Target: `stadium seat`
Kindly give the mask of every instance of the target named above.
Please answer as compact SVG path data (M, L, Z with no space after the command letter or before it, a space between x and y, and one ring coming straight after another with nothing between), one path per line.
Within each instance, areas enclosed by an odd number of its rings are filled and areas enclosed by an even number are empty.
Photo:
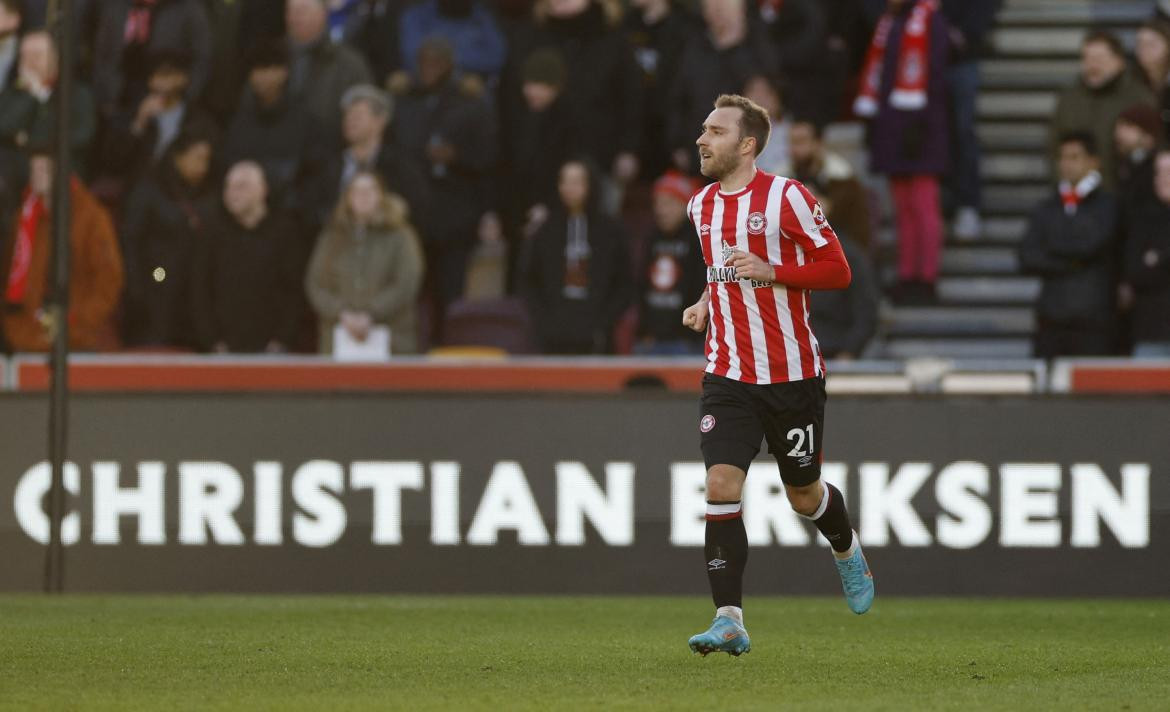
M460 300L450 306L445 317L443 330L445 347L495 347L509 354L527 354L533 352L530 321L523 302L515 297L502 299Z

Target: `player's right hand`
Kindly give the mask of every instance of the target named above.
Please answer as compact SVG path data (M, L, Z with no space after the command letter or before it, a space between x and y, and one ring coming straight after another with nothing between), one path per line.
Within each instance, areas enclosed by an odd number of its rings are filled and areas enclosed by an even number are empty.
M684 326L700 333L704 332L706 329L709 311L709 304L705 301L700 301L684 310L683 315L682 322Z

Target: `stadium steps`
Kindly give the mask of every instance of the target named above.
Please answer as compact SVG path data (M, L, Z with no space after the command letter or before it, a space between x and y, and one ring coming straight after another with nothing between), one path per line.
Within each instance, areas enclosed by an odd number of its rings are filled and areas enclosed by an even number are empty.
M1020 273L1016 248L1026 229L1027 218L1034 206L1052 192L1052 168L1048 157L1049 125L1060 91L1077 79L1080 42L1090 26L1114 29L1131 48L1136 27L1153 12L1150 0L1005 0L990 39L992 54L981 64L982 85L977 104L977 129L983 152L984 209L982 234L973 240L959 240L949 234L943 254L936 307L888 307L883 310L881 355L898 358L936 357L955 358L1028 358L1034 321L1032 306L1040 291L1040 280ZM896 246L882 240L877 251L888 282L892 277L890 264L896 264Z

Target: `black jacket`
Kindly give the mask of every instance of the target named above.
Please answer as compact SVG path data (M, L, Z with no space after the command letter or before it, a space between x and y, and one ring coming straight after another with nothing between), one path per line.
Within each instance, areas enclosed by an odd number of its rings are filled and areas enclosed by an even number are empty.
M486 101L481 97L471 95L453 79L433 94L417 89L399 99L392 132L409 159L427 172L429 194L428 207L417 219L425 242L470 243L475 239L478 220L488 206L485 191L488 172L495 160L496 134L494 118ZM455 161L446 167L431 163L427 155L427 145L436 138L455 147Z
M852 273L852 282L845 290L817 291L811 295L811 319L814 332L825 358L833 358L845 352L859 358L876 331L880 296L874 271L867 254L850 239L838 236Z
M987 53L989 36L1002 0L942 0L942 10L949 27L961 33L962 43L952 41L951 45L954 61L968 61L977 59Z
M706 268L700 246L691 223L685 220L673 234L665 234L655 228L648 241L642 274L639 283L638 337L651 339L656 342L669 341L685 341L701 344L705 336L681 325L682 311L697 301L706 285Z
M612 333L619 317L630 302L631 280L626 237L620 224L596 210L591 210L587 216L589 248L587 298L578 300L566 298L566 250L568 239L568 216L558 208L529 242L522 265L521 292L527 303L537 337L545 353L608 353L611 349Z
M550 18L526 31L518 31L512 39L509 59L504 71L502 91L505 131L517 130L513 122L523 105L522 88L522 69L527 58L536 49L548 47L557 49L563 56L567 72L563 95L567 101L583 151L607 172L616 154L623 151L637 152L640 148L643 110L643 87L642 76L625 35L608 26L599 3L590 3L588 10L577 17L565 19Z
M1145 205L1134 217L1126 241L1124 278L1134 289L1136 298L1132 315L1132 334L1135 342L1149 341L1170 342L1170 205L1157 201ZM1153 251L1158 258L1153 267L1146 262L1147 253Z
M320 124L301 106L293 103L286 93L273 107L262 107L251 89L247 88L243 93L238 107L229 124L222 148L222 164L226 168L241 160L253 160L263 167L268 182L270 203L286 209L296 209L311 202L311 193L327 161L327 147L322 140Z
M1027 231L1020 248L1020 263L1027 272L1043 277L1043 286L1036 307L1038 317L1044 320L1069 324L1105 325L1114 318L1116 269L1114 257L1119 211L1117 200L1111 193L1099 188L1085 197L1074 216L1066 214L1059 195L1055 193L1040 203L1032 213Z
M684 148L692 150L701 130L701 125L711 111L714 99L722 93L741 93L747 80L756 75L775 76L778 66L776 53L765 30L757 23L749 23L749 32L743 43L724 50L716 50L704 28L693 35L682 57L669 97L668 134L671 149Z
M507 189L500 191L502 207L508 215L510 223L519 224L524 222L527 210L538 203L550 208L557 199L557 185L560 168L567 159L579 155L580 143L570 108L564 98L558 98L555 103L542 112L533 112L526 107L517 117L516 130L509 133L505 148L507 175Z
M294 343L304 308L303 288L304 252L294 224L282 213L270 213L251 231L238 223L218 202L208 213L200 233L192 270L192 313L198 344L208 350L223 341L232 352L261 352L272 340L288 346Z
M192 261L198 234L203 218L201 206L210 191L185 185L170 165L163 165L138 183L129 195L122 223L121 237L125 277L124 314L124 337L127 345L192 347L196 345L192 331L190 290Z

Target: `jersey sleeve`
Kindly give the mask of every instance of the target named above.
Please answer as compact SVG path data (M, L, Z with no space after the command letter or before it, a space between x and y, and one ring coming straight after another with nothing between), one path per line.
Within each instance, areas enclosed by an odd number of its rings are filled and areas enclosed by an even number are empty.
M828 222L821 205L799 181L792 180L786 187L782 198L781 215L781 236L800 245L808 253L828 245L838 243L837 237Z

